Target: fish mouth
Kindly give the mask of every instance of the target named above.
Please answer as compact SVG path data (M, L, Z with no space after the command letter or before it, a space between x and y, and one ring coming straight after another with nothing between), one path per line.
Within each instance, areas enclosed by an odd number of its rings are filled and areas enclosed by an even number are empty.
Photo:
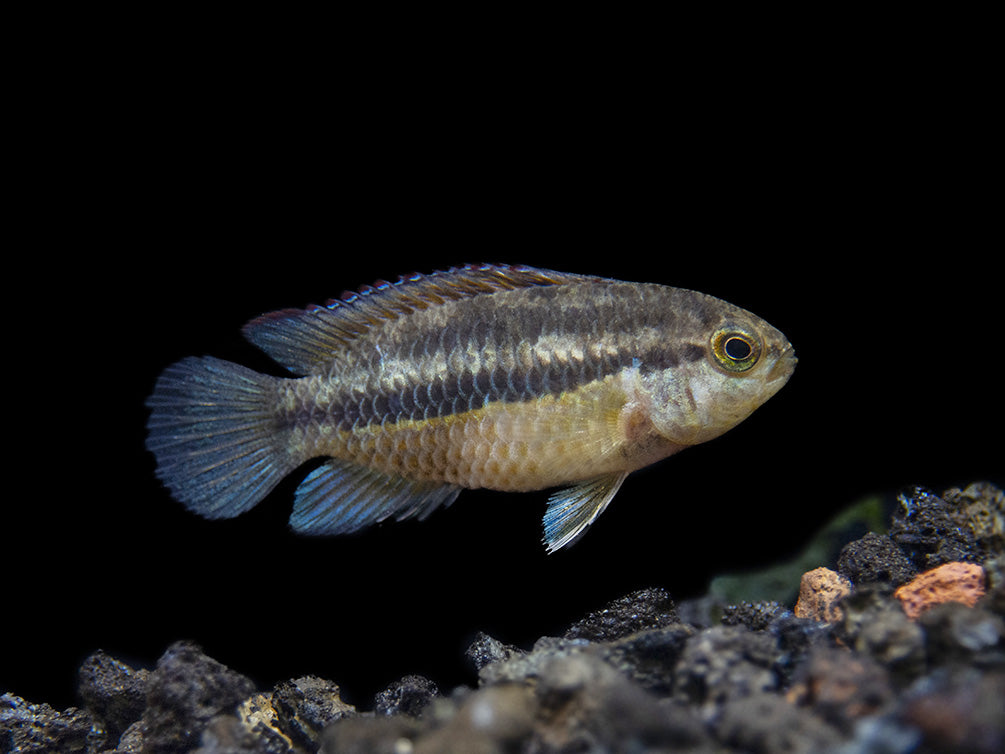
M787 380L793 372L798 361L793 349L789 347L778 357L766 376L766 382L770 383L780 379Z

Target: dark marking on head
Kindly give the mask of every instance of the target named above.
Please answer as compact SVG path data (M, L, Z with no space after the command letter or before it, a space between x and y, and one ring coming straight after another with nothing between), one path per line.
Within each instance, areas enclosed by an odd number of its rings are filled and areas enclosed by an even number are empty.
M707 354L707 350L705 346L701 344L690 343L686 343L681 345L681 356L684 361L688 363L692 363L706 358Z
M716 328L721 323L723 316L722 302L715 298L704 294L689 292L691 300L689 303L691 312L703 329L711 330Z

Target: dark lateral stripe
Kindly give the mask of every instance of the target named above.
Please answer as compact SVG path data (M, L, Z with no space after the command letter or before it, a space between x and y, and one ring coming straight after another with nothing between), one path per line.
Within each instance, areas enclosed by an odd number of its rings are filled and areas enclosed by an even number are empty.
M412 321L414 327L400 329L400 339L391 339L383 344L386 353L413 352L431 353L437 349L447 354L459 345L476 346L490 342L501 350L514 350L522 343L533 343L542 337L561 336L588 342L603 338L625 339L649 327L671 333L679 315L667 297L673 295L670 289L621 283L586 283L579 285L551 286L513 292L520 299L517 311L501 312L495 299L489 296L457 301L452 316L446 322L415 317ZM500 315L508 318L506 326L497 326Z
M286 418L287 422L299 425L325 417L341 431L374 423L429 419L459 414L481 408L492 402L528 402L547 395L555 396L609 376L637 363L643 374L658 370L675 368L682 363L704 357L704 348L686 343L678 354L664 346L654 346L640 355L637 351L626 351L598 360L570 361L563 364L554 359L549 366L527 370L506 368L502 365L436 379L428 384L409 385L395 393L376 393L371 396L357 392L340 396L328 411L320 412L304 409Z
M328 407L305 405L285 420L297 424L322 420L344 430L381 421L421 420L468 412L495 401L520 402L563 393L616 373L638 362L642 372L672 368L705 356L705 346L693 343L681 332L701 331L692 318L696 308L693 294L675 289L619 283L588 283L535 288L455 301L449 317L437 317L434 311L411 314L382 335L379 352L361 341L354 368L374 376L391 364L400 364L400 378L411 384L371 395L343 393ZM535 347L547 338L560 344L604 344L605 357L563 363L553 355L549 366L522 367L518 355L523 345ZM471 370L436 379L430 384L415 384L421 365L457 363L471 363ZM491 363L478 363L466 354L482 353L487 345L497 356Z

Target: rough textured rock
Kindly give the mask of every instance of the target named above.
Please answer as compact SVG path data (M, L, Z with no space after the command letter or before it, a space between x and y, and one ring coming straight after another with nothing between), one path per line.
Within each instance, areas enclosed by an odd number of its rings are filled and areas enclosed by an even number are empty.
M335 721L356 715L355 707L342 701L339 686L327 680L312 675L277 684L268 702L275 714L275 727L295 745L308 750L317 748L324 729Z
M646 689L662 695L669 695L672 689L675 666L688 642L696 632L693 628L684 624L676 624L660 629L640 632L604 645L590 647L607 662Z
M202 732L212 718L218 715L233 712L239 704L255 692L254 685L249 679L205 655L197 645L189 642L178 642L170 647L160 659L155 670L150 674L146 709L142 719L143 731L143 750L152 754L184 751L194 747L199 741Z
M291 751L288 742L283 739L275 739L263 736L261 731L250 729L237 717L230 715L221 715L212 718L201 732L199 747L191 750L192 754L286 754ZM187 749L180 749L177 751L190 751Z
M497 754L520 750L520 744L532 735L536 724L537 706L533 689L527 685L504 684L489 687L477 693L465 694L455 708L446 711L441 722L419 740L415 748L417 754L438 754L442 752L463 752Z
M872 658L860 653L854 654L842 647L817 647L811 651L799 670L785 697L800 706L810 707L826 721L846 733L851 732L860 719L886 711L895 698L888 671Z
M767 628L772 621L786 613L786 609L776 601L759 601L754 603L744 602L734 605L729 605L724 608L721 620L724 625L743 625L753 630L761 630Z
M209 750L214 746L224 746L227 741L233 746L248 746L253 742L255 751L262 751L271 754L286 754L295 750L292 737L280 729L278 717L273 705L274 693L256 693L239 705L234 715L221 715L210 721L202 736L202 748Z
M925 487L916 486L905 490L898 497L898 505L891 521L890 537L904 552L918 570L926 570L953 561L979 562L985 558L965 514Z
M918 571L900 548L887 536L869 532L863 537L846 545L840 552L837 562L837 571L854 584L883 583L898 586L910 580Z
M1005 616L1005 555L1000 555L984 562L987 591L981 602L987 609L999 615Z
M914 490L898 515L897 538L863 536L837 556L846 577L827 569L794 613L778 602L693 600L678 612L664 589L639 590L587 615L558 637L542 637L528 649L510 646L481 633L467 650L473 683L442 693L424 676L404 676L375 697L373 709L358 711L341 700L339 687L331 681L306 675L263 690L189 643L172 644L153 670L136 670L100 651L85 660L79 674L80 697L85 708L59 711L9 695L0 697L0 753L48 751L118 754L191 751L200 754L305 754L309 752L387 754L664 754L787 754L806 752L837 754L931 754L962 751L988 754L1005 750L1005 560L999 551L1001 491L984 484L942 494ZM950 551L932 537L950 518L968 531L971 544L984 561L989 591L983 598L935 603L911 619L894 593L905 563L896 553L902 542L912 563L936 560ZM964 562L961 574L974 574L977 564Z
M845 578L831 569L820 567L804 574L801 580L798 600L794 612L797 617L829 622L839 621L843 615L837 603L851 592L851 583Z
M923 630L906 616L899 601L893 598L890 586L871 585L871 588L861 588L843 601L844 615L838 631L838 637L849 647L875 660L888 669L897 685L905 685L923 673L926 667L925 638Z
M925 745L923 752L966 752L972 754L1001 754L1005 747L1005 672L982 673L973 668L940 668L910 691L898 718L916 729Z
M986 482L976 482L963 489L953 488L943 493L942 498L956 513L955 518L973 534L984 558L991 558L1005 554L1005 492L991 484Z
M714 729L720 741L741 752L790 752L794 754L810 754L835 745L841 741L839 732L819 718L813 715L810 710L792 705L780 696L761 692L727 702L721 716L714 724Z
M949 602L932 607L921 615L918 621L926 633L926 647L930 666L954 664L972 665L983 668L1005 668L1005 619L979 607L972 608L958 602Z
M90 710L103 722L104 732L109 740L116 741L127 728L141 718L145 708L150 673L144 669L137 670L99 650L87 658L78 671L78 692L86 707Z
M500 662L524 655L525 651L511 645L507 645L480 631L475 640L465 651L465 657L475 670L479 671L488 665Z
M600 610L591 613L571 626L564 634L565 639L587 639L593 641L605 641L618 638L638 631L663 627L679 621L674 604L666 590L661 588L649 588L634 592L612 602Z
M972 607L985 592L984 583L984 571L981 566L968 563L948 563L918 575L910 582L897 589L894 596L902 602L906 615L913 620L935 605L947 602L958 602Z
M775 663L774 668L782 688L787 688L795 674L806 660L808 654L816 648L834 646L835 624L800 618L791 613L784 613L769 625L766 629L775 637L778 644L779 656Z
M506 682L523 682L539 677L541 664L550 658L583 651L591 643L581 639L567 640L555 637L540 637L529 652L523 652L501 661L489 663L481 668L478 675L480 683L485 685Z
M538 701L540 723L534 732L541 751L644 751L654 748L688 748L701 743L706 736L697 718L687 711L661 705L658 699L588 652L558 658L546 664L534 692Z
M674 669L674 697L697 706L705 716L713 715L717 706L727 700L776 689L779 681L773 667L781 656L774 636L761 632L754 632L739 626L720 626L707 629L694 637L687 643Z
M419 716L425 707L440 693L436 684L424 677L415 675L409 675L392 684L386 689L377 694L375 708L377 714L388 715L403 714L413 716Z
M86 711L71 707L62 712L58 712L47 704L33 704L11 694L3 694L0 698L0 752L83 752L89 751L90 737L94 720Z

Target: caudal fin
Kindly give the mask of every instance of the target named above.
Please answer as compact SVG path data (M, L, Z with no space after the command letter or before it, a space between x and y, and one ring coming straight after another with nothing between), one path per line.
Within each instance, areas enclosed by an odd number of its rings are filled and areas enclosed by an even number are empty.
M274 405L276 378L260 374L239 365L210 357L191 357L168 367L159 378L146 405L153 410L148 422L147 448L156 456L158 476L170 490L174 497L191 510L208 518L227 518L236 516L255 507L295 465L286 452L286 433L277 428Z

